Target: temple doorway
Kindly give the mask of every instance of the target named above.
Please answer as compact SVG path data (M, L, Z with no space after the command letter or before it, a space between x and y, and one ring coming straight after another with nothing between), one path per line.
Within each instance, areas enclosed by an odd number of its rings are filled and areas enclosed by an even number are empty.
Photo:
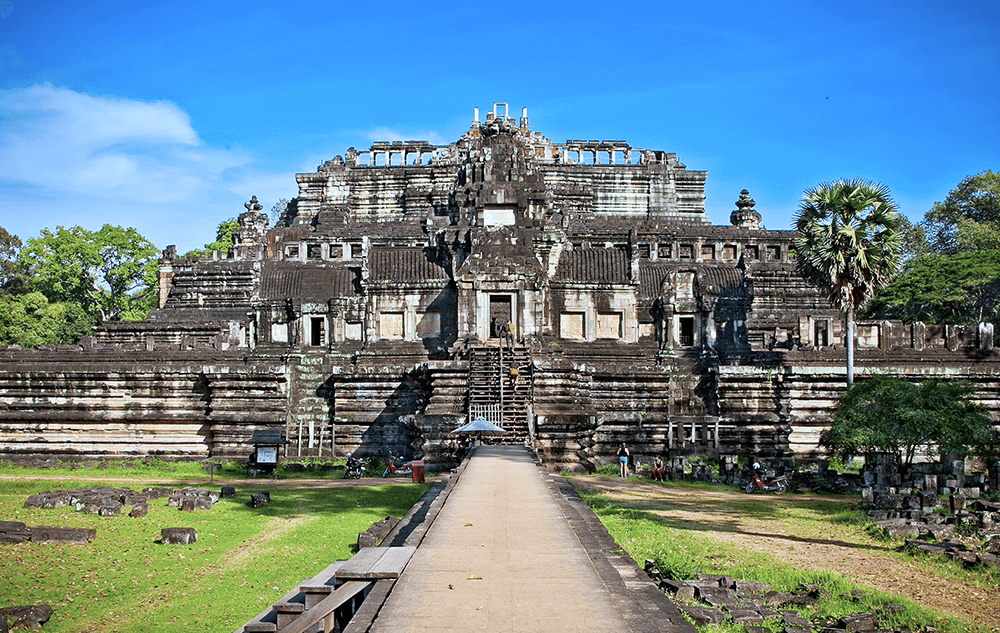
M493 339L502 338L501 329L503 325L509 322L513 322L512 315L512 299L511 295L489 295L489 338Z

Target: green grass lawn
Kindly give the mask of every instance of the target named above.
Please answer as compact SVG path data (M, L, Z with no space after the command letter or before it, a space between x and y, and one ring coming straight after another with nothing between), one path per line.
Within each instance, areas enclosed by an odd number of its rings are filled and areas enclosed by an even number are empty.
M51 471L3 468L0 474L16 474L19 478L0 480L0 520L20 521L28 524L96 528L98 537L88 545L41 544L0 544L0 595L5 606L47 604L56 611L44 630L69 633L116 631L231 631L241 625L303 580L337 560L349 558L355 552L357 535L388 515L402 517L428 487L427 483L332 489L271 489L271 503L257 510L248 506L251 492L268 489L268 480L250 480L238 485L235 499L221 499L211 510L188 513L166 506L166 499L151 501L148 516L136 519L127 516L103 517L76 512L71 508L25 509L24 498L38 491L99 485L122 486L85 478L61 481L33 479L33 475L63 474ZM151 469L129 486L138 491L160 479L190 479L192 484L210 486L199 466L179 465L180 478L168 469ZM157 544L163 527L194 527L199 535L196 543L186 546ZM101 468L102 476L117 477L121 474Z
M827 539L878 549L882 555L911 561L925 573L940 575L983 587L995 588L1000 575L995 572L969 572L950 561L925 559L914 561L905 554L892 551L895 544L884 542L871 534L869 522L845 501L813 498L808 495L785 496L778 503L776 498L750 495L725 501L700 497L671 501L669 495L642 498L616 499L611 495L579 489L581 495L598 516L619 545L637 562L654 558L660 571L674 579L692 579L699 573L728 575L738 579L767 582L780 591L791 591L804 583L817 584L829 593L814 610L804 610L803 615L819 614L833 618L857 612L881 613L883 626L918 628L931 625L942 631L961 632L984 630L919 606L910 600L868 587L856 585L837 573L796 569L771 555L747 550L716 536L720 531L737 531L736 521L701 520L707 512L723 517L751 517L756 520L771 522L783 531L805 539ZM688 491L732 491L733 487L670 481L664 487ZM697 504L698 514L678 513L671 517L667 509L691 510ZM742 626L722 627L726 631L742 631ZM883 609L888 605L897 605L898 609ZM855 598L848 597L852 591L859 591Z

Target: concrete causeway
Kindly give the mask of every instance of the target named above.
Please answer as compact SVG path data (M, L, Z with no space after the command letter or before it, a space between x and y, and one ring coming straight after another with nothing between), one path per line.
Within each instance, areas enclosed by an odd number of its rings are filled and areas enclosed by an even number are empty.
M696 631L629 557L622 554L594 515L563 480L551 477L525 447L479 447L460 472L458 481L368 630L376 633L472 631L506 632L543 631L550 633L669 631L691 633Z

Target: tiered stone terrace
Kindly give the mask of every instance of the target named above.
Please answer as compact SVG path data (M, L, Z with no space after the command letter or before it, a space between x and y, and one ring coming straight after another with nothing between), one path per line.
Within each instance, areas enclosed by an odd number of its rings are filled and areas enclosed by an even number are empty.
M367 151L350 150L297 177L299 193L273 228L256 198L247 203L231 253L206 259L181 257L169 246L161 259L160 306L144 323L106 323L80 345L36 350L0 349L0 456L163 454L197 457L246 457L254 429L280 429L290 444L284 449L289 457L357 453L423 457L430 467L454 463L462 448L449 431L465 423L471 411L498 411L512 441L532 444L552 468L588 469L612 459L618 442L628 442L641 460L663 452L741 453L763 457L812 456L844 382L843 320L824 295L796 275L789 231L765 230L748 190L739 191L729 226L711 225L704 212L706 172L688 170L673 153L632 148L626 141L552 141L530 128L526 109L516 121L497 103L481 123L477 108L470 130L449 146L417 141L376 143ZM997 414L997 359L991 327L959 328L875 322L859 324L857 361L862 373L874 370L907 376L946 375L972 379L980 386L979 399ZM499 388L510 362L469 363L501 346L500 325L513 322L522 381L513 394Z

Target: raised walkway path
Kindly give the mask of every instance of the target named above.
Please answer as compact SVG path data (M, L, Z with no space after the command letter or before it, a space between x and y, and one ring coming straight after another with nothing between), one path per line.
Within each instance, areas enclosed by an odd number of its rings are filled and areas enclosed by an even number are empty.
M550 477L530 451L520 447L479 447L458 472L458 478L414 554L367 630L376 633L475 631L504 632L542 631L546 633L573 632L695 632L670 602L627 555L622 554L593 513L561 478Z

